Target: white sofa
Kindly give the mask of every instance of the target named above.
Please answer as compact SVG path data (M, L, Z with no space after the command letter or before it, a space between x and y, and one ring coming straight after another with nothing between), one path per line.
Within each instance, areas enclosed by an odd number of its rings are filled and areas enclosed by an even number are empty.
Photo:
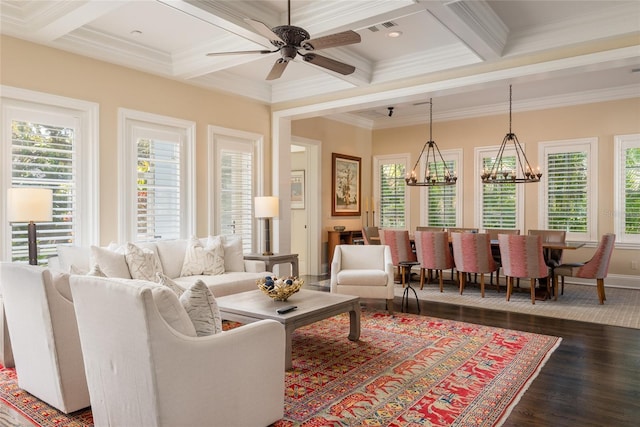
M194 275L181 277L181 273L189 239L165 240L153 242L135 243L138 247L152 251L157 255L162 267L163 273L181 287L187 289L200 278L205 283L216 297L257 289L256 280L272 273L267 272L263 261L253 260L243 260L242 241L239 236L221 236L224 252L224 273L215 275ZM94 255L99 248L103 254L108 250L121 256L120 261L115 257L108 261L114 263L119 262L126 266L122 268L113 267L109 269L101 267L108 277L129 278L123 253L123 245L112 244L106 248L63 246L58 246L58 256L49 259L49 269L85 273L91 269L96 260ZM201 245L206 246L208 238L200 238Z

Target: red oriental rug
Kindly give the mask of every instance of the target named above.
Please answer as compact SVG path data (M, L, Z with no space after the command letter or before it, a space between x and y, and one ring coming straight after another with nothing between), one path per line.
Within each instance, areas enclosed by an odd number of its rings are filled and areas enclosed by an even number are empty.
M560 342L561 338L409 314L399 313L392 317L384 313L363 311L360 341L352 342L347 339L349 328L349 315L340 315L297 330L294 335L293 350L293 370L286 373L285 417L273 426L498 426L502 424ZM2 369L0 373L0 399L37 426L70 427L92 425L90 409L67 416L44 404L18 388L14 369Z

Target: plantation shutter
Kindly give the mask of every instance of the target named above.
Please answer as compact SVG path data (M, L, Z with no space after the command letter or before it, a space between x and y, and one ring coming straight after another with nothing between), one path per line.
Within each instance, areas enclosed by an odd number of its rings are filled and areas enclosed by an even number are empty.
M381 228L393 228L402 229L407 227L406 212L406 184L404 178L406 174L406 165L402 163L382 163L379 168L379 186L380 192L379 215Z
M572 151L568 152L548 153L547 158L547 227L551 229L566 230L567 232L586 233L588 226L588 158L586 151Z
M11 156L11 187L37 187L53 189L53 222L37 223L38 253L38 262L46 265L48 257L55 255L57 244L74 244L74 229L77 225L77 207L75 153L76 130L77 126L75 119L53 115L49 116L41 114L42 121L11 120L12 137ZM13 223L11 231L11 261L28 261L27 223Z
M456 209L457 185L451 185L449 186L443 186L427 187L427 212L428 216L427 225L435 227L456 227ZM458 169L455 161L444 160L449 171L454 171ZM441 171L444 168L438 167Z
M150 241L162 239L175 239L180 238L181 210L181 151L179 142L154 139L138 138L136 142L137 150L137 196L136 241Z
M482 184L482 204L481 227L485 229L499 228L502 229L517 229L517 193L516 184ZM516 169L516 156L502 156L503 164L506 168ZM495 157L482 157L482 164L483 170L490 170L495 161Z
M219 198L220 208L219 212L220 218L220 233L224 235L234 234L242 237L243 250L246 254L252 251L252 231L253 169L253 153L251 144L238 144L228 148L224 148L220 150L221 185Z
M634 147L625 149L624 158L624 198L625 202L624 207L625 214L624 221L624 233L628 235L640 235L640 147Z

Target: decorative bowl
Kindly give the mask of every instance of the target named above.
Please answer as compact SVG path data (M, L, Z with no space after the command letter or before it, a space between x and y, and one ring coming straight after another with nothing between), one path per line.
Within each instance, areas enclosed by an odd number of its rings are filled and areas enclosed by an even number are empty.
M305 281L294 277L282 277L280 278L269 276L257 280L257 285L260 290L268 296L276 301L286 301L290 296L299 291Z
M344 226L333 226L334 230L340 232L344 231L346 227Z

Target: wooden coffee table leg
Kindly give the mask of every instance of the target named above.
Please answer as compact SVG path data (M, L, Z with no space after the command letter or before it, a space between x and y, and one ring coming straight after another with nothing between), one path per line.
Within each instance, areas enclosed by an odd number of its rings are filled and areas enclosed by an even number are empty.
M348 338L352 341L358 341L360 334L360 316L361 314L359 302L356 302L353 306L351 311L349 312L350 316L350 332Z
M285 338L286 342L285 353L285 370L292 370L292 338L293 332L295 328L292 326L285 326Z

